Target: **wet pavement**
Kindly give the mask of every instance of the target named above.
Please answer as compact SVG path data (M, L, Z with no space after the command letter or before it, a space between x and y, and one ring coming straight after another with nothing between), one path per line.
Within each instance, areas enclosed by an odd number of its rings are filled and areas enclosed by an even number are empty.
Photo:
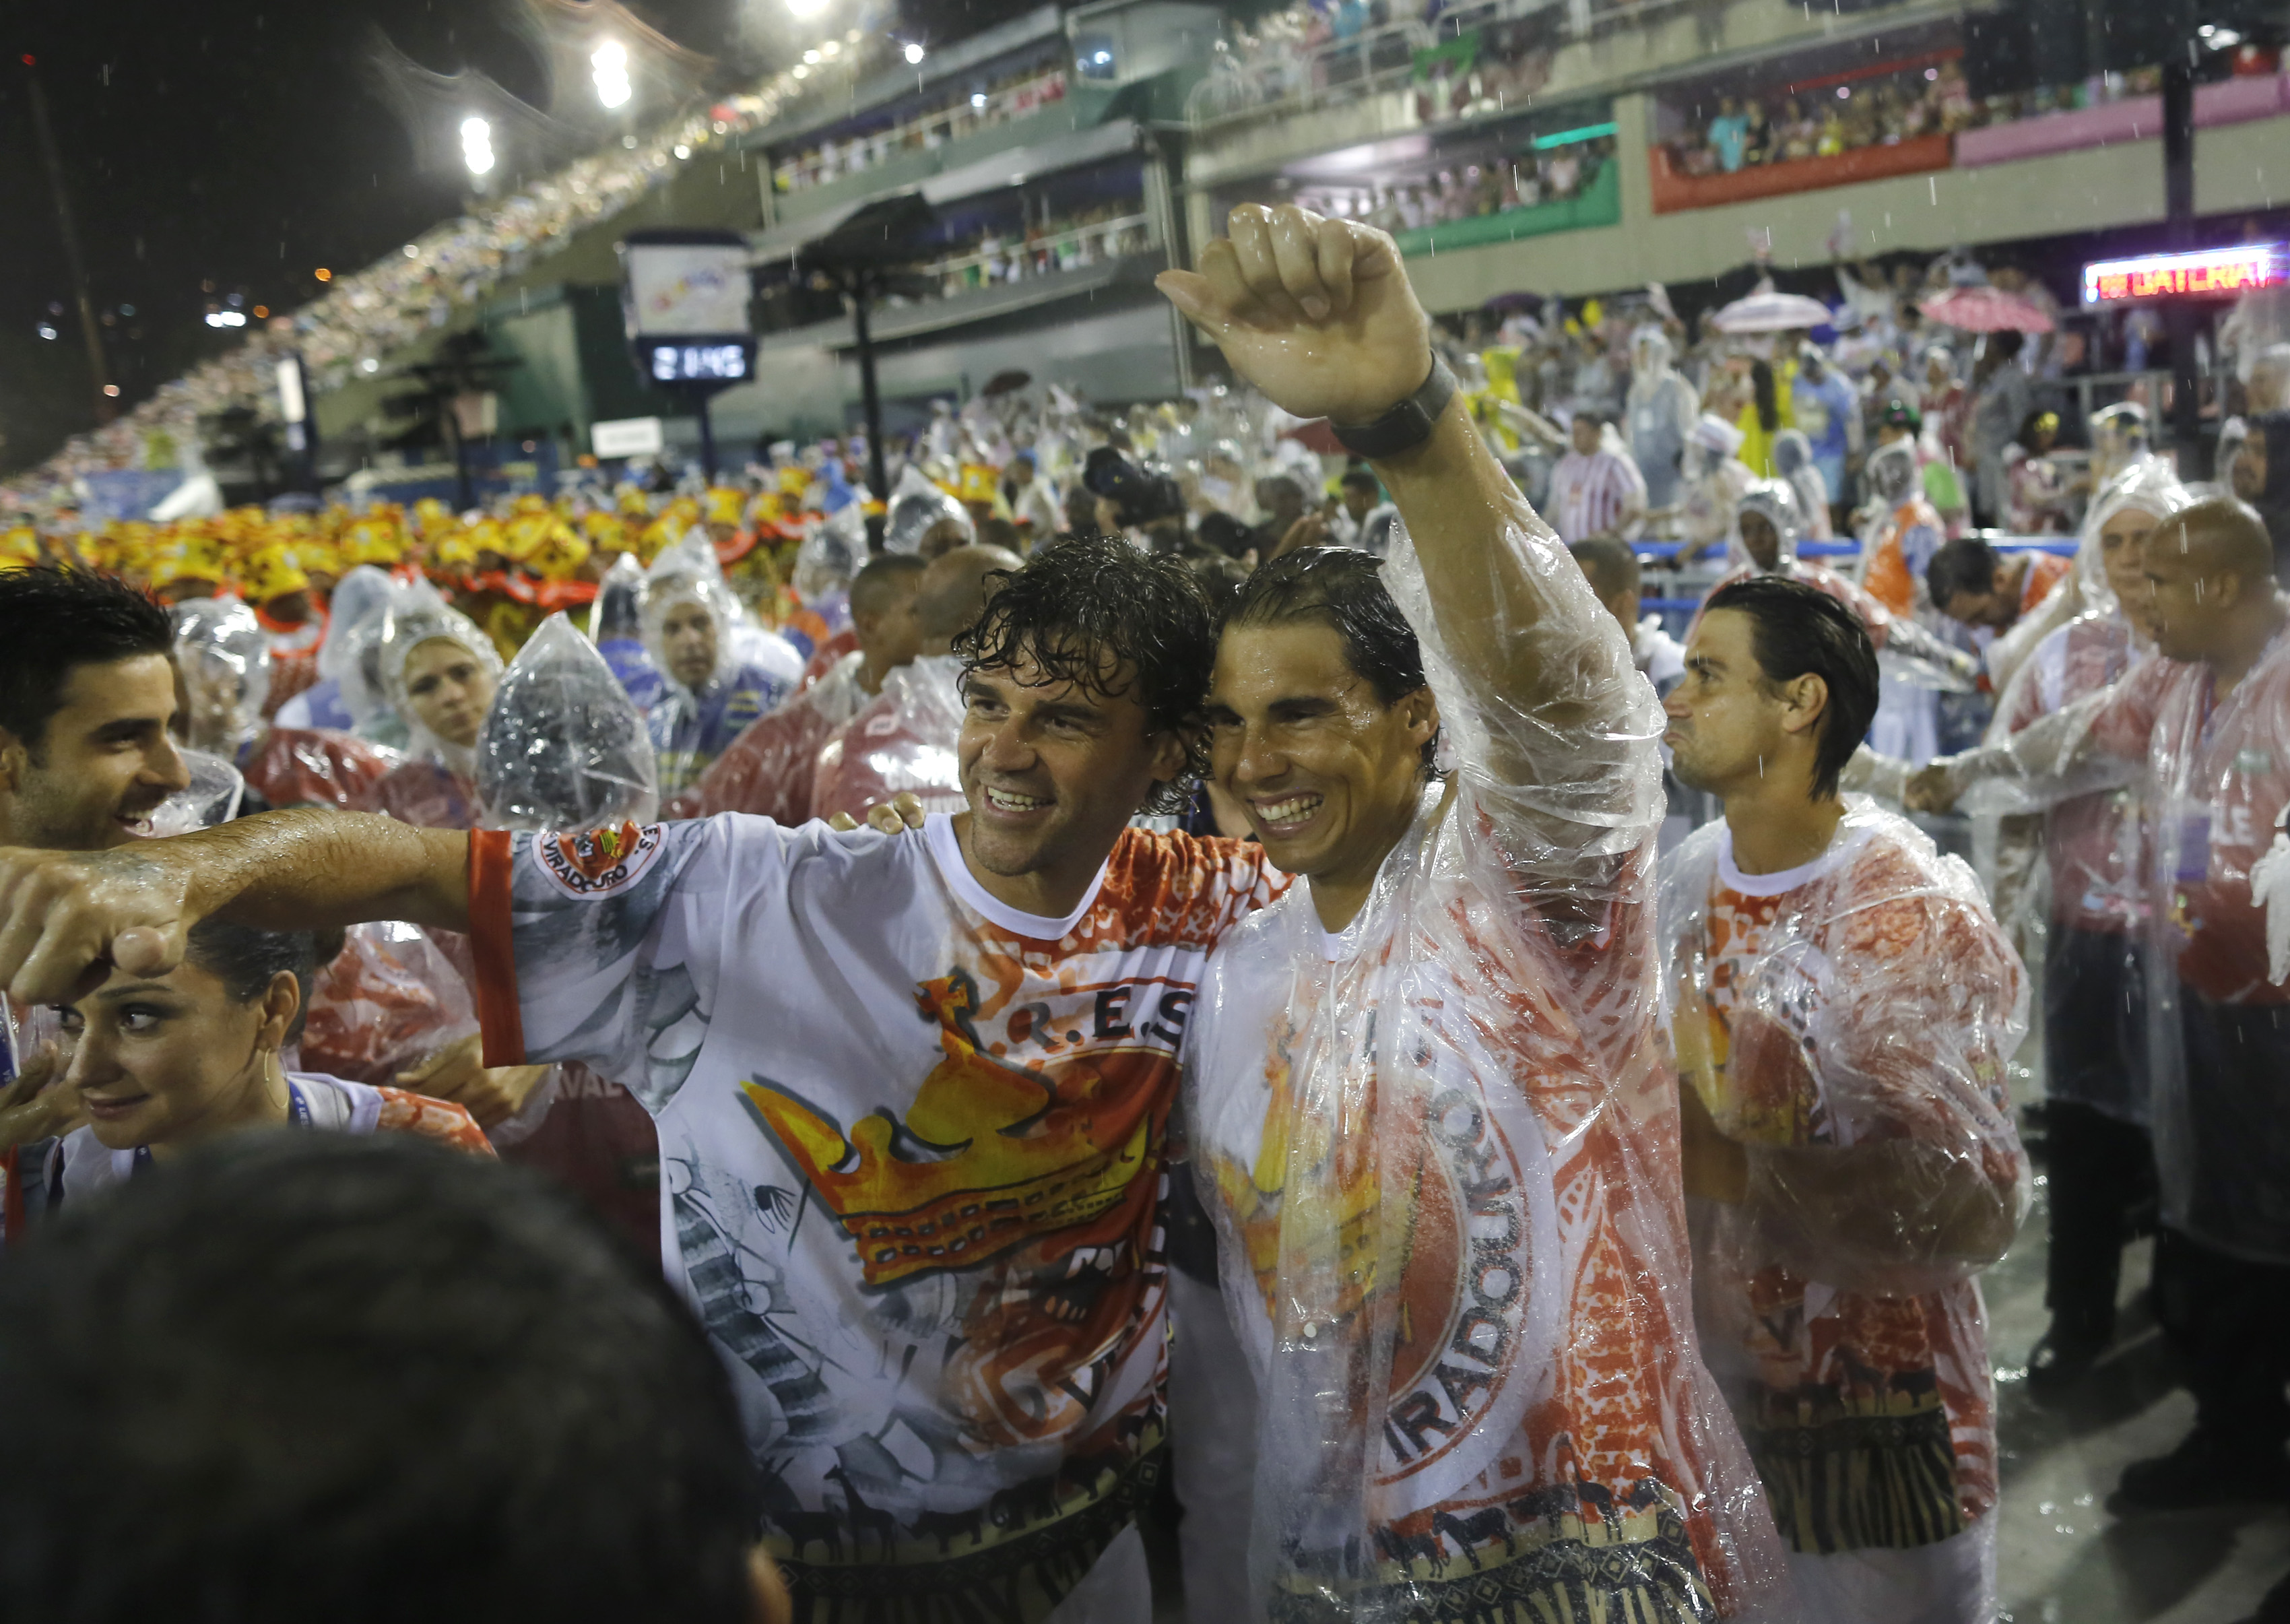
M2142 1302L2152 1243L2139 1242L2126 1256L2122 1324L2117 1346L2071 1402L2038 1403L2022 1380L2026 1356L2048 1323L2042 1302L2046 1212L2040 1183L2036 1209L2008 1257L1982 1279L1990 1313L1991 1357L1998 1372L2002 1501L1999 1552L2002 1617L2012 1624L2227 1624L2250 1617L2266 1590L2290 1571L2290 1507L2252 1507L2115 1518L2103 1508L2125 1463L2173 1449L2192 1426L2193 1401L2174 1381L2172 1360Z

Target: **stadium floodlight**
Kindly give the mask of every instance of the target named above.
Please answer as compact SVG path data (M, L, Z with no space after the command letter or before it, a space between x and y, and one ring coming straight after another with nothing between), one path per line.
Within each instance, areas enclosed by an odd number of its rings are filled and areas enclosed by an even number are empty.
M472 116L464 119L460 127L465 164L472 176L483 177L494 168L495 158L492 144L492 124L483 116Z
M616 40L607 40L593 52L590 58L595 84L601 103L606 109L616 109L627 104L632 97L632 85L629 74L629 60L626 47Z
M829 0L786 0L787 10L798 20L808 20L820 15L826 8Z
M919 65L925 59L926 53L924 46L919 42L909 42L904 47L903 53L905 60L910 65Z

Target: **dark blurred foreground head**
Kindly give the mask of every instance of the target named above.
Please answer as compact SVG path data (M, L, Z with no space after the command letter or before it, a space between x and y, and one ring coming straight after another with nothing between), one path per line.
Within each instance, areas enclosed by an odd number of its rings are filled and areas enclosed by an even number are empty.
M784 1618L774 1574L751 1553L759 1510L739 1419L723 1373L689 1316L656 1277L566 1202L515 1171L388 1137L280 1132L244 1137L155 1169L48 1228L0 1268L0 1591L12 1620L186 1624L452 1624L460 1620L748 1624Z

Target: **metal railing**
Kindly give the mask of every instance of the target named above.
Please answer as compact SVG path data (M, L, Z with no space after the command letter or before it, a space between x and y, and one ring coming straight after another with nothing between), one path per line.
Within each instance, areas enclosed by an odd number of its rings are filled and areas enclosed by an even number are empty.
M1228 44L1221 44L1210 71L1188 95L1186 120L1196 130L1301 110L1402 87L1414 76L1416 52L1434 50L1473 30L1551 12L1553 42L1581 39L1637 27L1696 0L1476 0L1444 12L1434 25L1406 20L1301 49L1287 45L1261 47L1245 60Z
M1326 100L1350 100L1405 82L1413 73L1416 51L1434 49L1438 42L1432 28L1418 20L1403 20L1365 30L1348 39L1330 39L1303 50L1286 45L1261 49L1247 60L1221 41L1208 74L1189 92L1185 108L1187 122L1197 129L1220 123L1289 110L1302 110Z
M1012 264L1016 275L982 277L978 285L1020 280L1069 268L1059 251L1070 245L1086 252L1093 238L1104 244L1095 257L1077 261L1086 264L1152 248L1151 216L1140 212L1077 226L1037 236L1014 237L991 247L918 266L919 274L945 281L976 269L989 272L998 264ZM1119 247L1122 239L1133 231L1139 239L1133 247Z
M784 193L800 192L877 167L903 154L959 139L985 125L1031 114L1062 100L1070 90L1065 68L1053 67L1001 90L987 92L983 107L964 98L886 129L839 140L821 140L813 155L783 161L773 169L774 182Z

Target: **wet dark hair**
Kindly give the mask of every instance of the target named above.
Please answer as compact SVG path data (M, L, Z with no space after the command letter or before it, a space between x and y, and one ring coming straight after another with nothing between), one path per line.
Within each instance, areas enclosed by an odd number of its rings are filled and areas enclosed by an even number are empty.
M221 982L227 996L243 1005L260 996L279 971L291 972L297 979L301 1001L286 1036L289 1044L298 1041L303 1029L317 972L340 952L345 941L342 932L268 932L210 915L192 927L187 937L186 959Z
M1771 364L1762 359L1752 360L1750 369L1757 418L1763 430L1769 435L1779 429L1780 419L1775 380Z
M1320 547L1301 548L1260 568L1241 588L1226 612L1225 627L1268 627L1300 623L1321 623L1338 633L1349 668L1373 688L1386 708L1424 688L1428 682L1418 636L1398 609L1381 575L1379 558L1360 549ZM1428 768L1436 756L1437 734L1424 745L1424 762Z
M1199 722L1215 651L1214 622L1206 596L1194 572L1177 556L1143 554L1122 538L1064 537L1037 550L1022 569L1002 573L983 616L953 639L953 649L967 669L1013 667L1021 659L1031 659L1050 681L1069 682L1104 698L1133 696L1145 711L1148 732L1173 733L1185 744L1186 765L1177 779L1159 785L1144 811L1181 811L1194 781L1206 768L1206 745Z
M172 622L165 608L115 577L44 565L0 574L0 725L23 743L37 765L42 761L48 723L62 707L64 689L74 668L172 652Z
M726 1375L686 1307L573 1199L528 1172L419 1141L415 1135L278 1132L231 1136L156 1165L82 1209L72 1204L0 1272L0 1419L10 1468L0 1476L0 1584L12 1618L114 1624L163 1618L253 1624L460 1624L518 1617L583 1624L741 1624L755 1615L749 1559L765 1504Z
M1927 564L1926 580L1932 604L1942 612L1959 592L1982 596L1994 589L1994 575L2002 560L1990 545L1976 537L1962 537L1945 543L1936 550Z
M1729 609L1747 614L1752 622L1752 649L1766 684L1775 686L1807 674L1822 676L1829 692L1821 723L1811 798L1818 802L1836 796L1842 771L1867 734L1878 706L1879 673L1872 641L1860 619L1826 594L1803 583L1777 576L1756 576L1723 587L1706 601L1703 613Z

